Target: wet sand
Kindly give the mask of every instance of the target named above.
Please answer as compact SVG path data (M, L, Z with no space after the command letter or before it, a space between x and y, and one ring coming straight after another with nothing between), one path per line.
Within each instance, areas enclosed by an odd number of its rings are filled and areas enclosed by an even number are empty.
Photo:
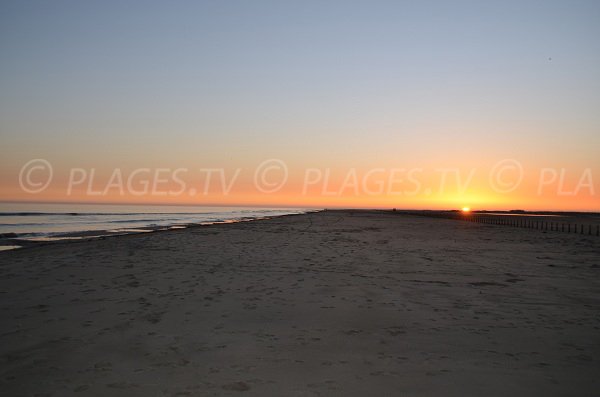
M108 238L102 240L60 243L0 253L0 389L5 396L190 396L203 395L344 396L354 395L459 396L527 396L594 395L600 388L600 239L595 237L378 212L331 211L243 223L218 225Z

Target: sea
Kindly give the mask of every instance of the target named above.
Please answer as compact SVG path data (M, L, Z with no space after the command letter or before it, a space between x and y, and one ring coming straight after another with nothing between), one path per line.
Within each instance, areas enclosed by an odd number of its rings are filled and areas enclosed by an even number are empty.
M146 205L47 204L25 203L0 203L0 234L4 239L15 238L20 240L45 241L85 238L110 234L122 234L148 232L162 228L183 228L191 224L205 224L246 221L290 214L300 214L315 210L299 208L271 208L225 207Z

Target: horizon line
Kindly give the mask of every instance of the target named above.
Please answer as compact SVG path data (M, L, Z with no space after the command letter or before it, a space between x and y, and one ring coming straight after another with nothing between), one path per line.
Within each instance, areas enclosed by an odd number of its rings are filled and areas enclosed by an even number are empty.
M292 204L284 205L260 204L251 205L251 204L230 203L226 204L220 203L201 203L197 204L181 203L172 203L156 202L152 203L136 202L132 203L114 202L78 201L64 201L8 200L0 199L0 203L23 204L47 204L70 205L84 205L137 206L159 206L182 207L219 207L232 208L236 207L253 208L293 208L345 210L380 210L413 211L460 211L462 207L427 208L423 207L417 208L406 208L389 206L363 206L353 207L332 205L334 206L296 205ZM531 213L540 212L600 214L600 210L577 210L555 209L531 209L527 210L522 208L502 209L476 208L471 208L469 212L499 212L522 211Z

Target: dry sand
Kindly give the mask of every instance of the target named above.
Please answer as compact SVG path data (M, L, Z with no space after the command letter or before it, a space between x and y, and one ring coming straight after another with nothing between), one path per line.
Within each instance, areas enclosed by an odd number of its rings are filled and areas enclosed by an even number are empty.
M1 394L8 396L33 395L181 396L194 395L361 396L516 396L595 395L600 389L600 238L385 213L332 211L244 223L219 225L29 248L0 253L0 306Z

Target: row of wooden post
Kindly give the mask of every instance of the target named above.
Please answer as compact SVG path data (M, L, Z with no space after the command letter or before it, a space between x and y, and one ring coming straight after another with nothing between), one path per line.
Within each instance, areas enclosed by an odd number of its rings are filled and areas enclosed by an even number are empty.
M471 214L461 214L461 219L468 221L487 224L502 225L548 231L553 231L579 234L586 235L593 235L600 236L600 225L596 225L595 230L592 225L588 224L589 225L565 222L559 222L543 220L535 220L530 218L513 216L515 217L490 216Z
M473 213L447 212L413 212L409 214L433 217L455 219L485 224L500 225L523 228L527 228L546 231L552 231L579 234L581 235L600 236L600 225L593 226L589 224L562 222L557 221L539 220L524 216L510 216L477 214Z

